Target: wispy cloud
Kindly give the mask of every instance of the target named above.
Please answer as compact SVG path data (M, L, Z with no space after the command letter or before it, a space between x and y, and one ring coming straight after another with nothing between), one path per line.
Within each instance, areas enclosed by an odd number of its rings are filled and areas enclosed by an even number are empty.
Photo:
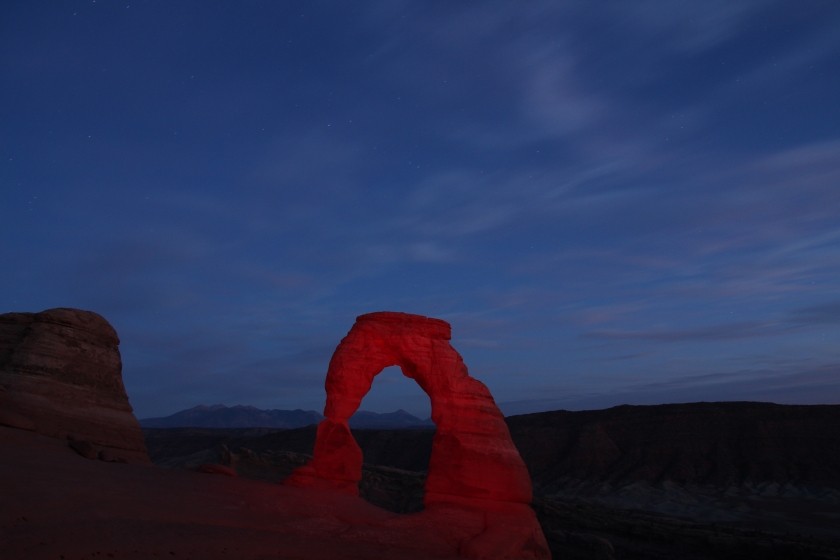
M542 131L548 137L562 137L594 127L605 115L605 108L596 93L584 91L582 82L575 71L575 61L566 49L561 46L549 49L530 49L525 53L520 62L523 68L524 80L520 103L523 115L532 122L535 128Z
M722 324L688 329L631 331L592 331L582 335L589 338L621 340L636 340L662 342L674 342L720 340L731 340L764 336L773 336L781 334L780 325L776 323L762 323L747 322L741 323Z
M726 394L730 400L767 400L780 403L806 402L816 404L833 404L840 403L840 379L837 375L840 368L835 362L793 372L782 370L746 370L686 377L675 376L667 381L655 383L635 388L636 393L646 394L654 398L662 398L661 393L672 394L680 400L689 399L692 392L696 392L697 400L707 399L709 394Z
M773 320L762 321L722 323L691 328L632 330L594 330L586 332L581 336L587 338L613 340L633 340L668 343L701 341L724 341L750 338L779 336L806 328L840 325L840 304L836 300L819 304L796 308L779 315ZM608 311L606 315L600 314L598 308L582 310L582 317L590 317L594 313L595 320L616 320L616 314ZM626 318L627 308L619 308L620 315Z
M666 381L630 384L601 391L559 390L547 391L545 398L501 401L500 406L506 414L520 414L533 411L562 409L577 410L606 408L623 404L643 405L648 404L712 401L750 401L773 402L781 404L840 404L840 365L832 362L805 368L791 371L787 368L781 370L767 369L748 369L699 375L681 375L674 371Z
M840 325L840 301L831 301L819 305L809 306L793 310L788 319L791 323L811 326L816 325Z
M693 53L710 49L729 39L740 31L739 27L755 12L762 8L762 2L746 1L734 4L725 0L717 0L700 5L680 6L658 2L654 0L645 0L631 3L614 2L611 8L632 22L630 28L642 33L654 33L660 41L665 40L670 47Z

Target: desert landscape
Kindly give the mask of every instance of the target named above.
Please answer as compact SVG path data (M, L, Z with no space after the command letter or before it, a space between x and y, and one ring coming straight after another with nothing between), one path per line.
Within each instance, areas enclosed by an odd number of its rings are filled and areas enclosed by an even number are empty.
M199 559L840 560L840 32L840 1L714 0L408 2L404 0L247 2L194 0L126 2L5 0L0 2L0 439L0 560Z
M840 451L836 434L840 428L840 406L788 406L765 403L734 402L618 407L606 410L573 412L563 411L508 417L511 434L531 473L535 496L534 507L555 558L837 558L840 553ZM285 430L262 429L144 428L151 458L161 467L199 471L206 464L227 465L244 478L278 482L309 458L315 436L315 426ZM413 512L422 509L423 484L434 433L430 429L359 430L353 432L366 457L360 491L367 501L393 512Z
M484 500L484 509L474 506L477 498L430 502L426 485L437 430L423 425L388 429L352 428L363 458L357 494L326 485L288 485L289 477L312 463L318 438L317 424L297 428L247 427L142 427L133 415L121 381L117 334L101 316L80 310L56 309L38 313L11 313L0 316L0 421L3 558L40 558L548 558L576 558L725 558L832 559L840 556L840 406L796 406L746 402L698 403L651 406L621 406L598 411L553 411L505 418L507 430L529 473L539 536L525 542L530 512ZM198 407L207 416L231 419L229 407ZM240 423L244 411L265 418L266 411L241 406L233 412ZM301 423L318 417L304 411L289 411ZM409 414L382 415L401 426ZM190 415L172 415L188 425ZM366 422L386 422L368 413Z

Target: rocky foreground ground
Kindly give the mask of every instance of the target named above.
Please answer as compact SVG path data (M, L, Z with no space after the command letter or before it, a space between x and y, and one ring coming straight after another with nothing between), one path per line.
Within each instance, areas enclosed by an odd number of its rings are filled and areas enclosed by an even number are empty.
M164 469L148 464L130 464L85 458L61 440L24 430L0 426L0 555L4 560L61 559L71 560L173 558L203 560L229 559L362 560L393 558L416 560L462 558L458 548L465 531L481 534L481 521L463 516L457 508L443 508L412 515L397 514L373 505L360 498L333 492L296 488L238 477L179 469ZM465 521L476 526L464 527Z

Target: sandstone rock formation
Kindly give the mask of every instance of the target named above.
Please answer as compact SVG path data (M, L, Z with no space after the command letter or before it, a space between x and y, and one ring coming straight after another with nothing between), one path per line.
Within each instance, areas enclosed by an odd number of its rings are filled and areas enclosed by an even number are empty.
M0 425L29 430L53 437L67 439L73 449L85 457L120 462L149 462L140 426L132 412L122 380L118 336L109 323L97 313L59 307L38 313L8 313L0 315Z
M441 320L396 312L379 312L360 316L331 358L326 380L327 400L323 420L318 428L312 461L292 474L286 481L288 485L331 489L357 496L363 455L349 428L348 421L370 389L375 376L388 366L397 365L407 377L414 379L430 397L436 427L425 490L426 522L456 524L460 521L469 526L477 518L482 519L482 531L465 539L461 546L462 555L473 558L549 558L549 552L540 528L529 505L532 497L529 474L511 438L503 417L486 386L470 376L461 357L449 343L451 332L449 324Z

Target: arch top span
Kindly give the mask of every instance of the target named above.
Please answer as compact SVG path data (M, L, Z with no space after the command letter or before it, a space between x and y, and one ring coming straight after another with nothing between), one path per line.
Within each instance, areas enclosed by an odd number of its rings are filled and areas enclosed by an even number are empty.
M407 334L414 336L422 336L434 339L451 340L451 325L444 320L419 315L400 312L381 311L361 315L356 318L356 327L369 326L388 334L393 335Z

